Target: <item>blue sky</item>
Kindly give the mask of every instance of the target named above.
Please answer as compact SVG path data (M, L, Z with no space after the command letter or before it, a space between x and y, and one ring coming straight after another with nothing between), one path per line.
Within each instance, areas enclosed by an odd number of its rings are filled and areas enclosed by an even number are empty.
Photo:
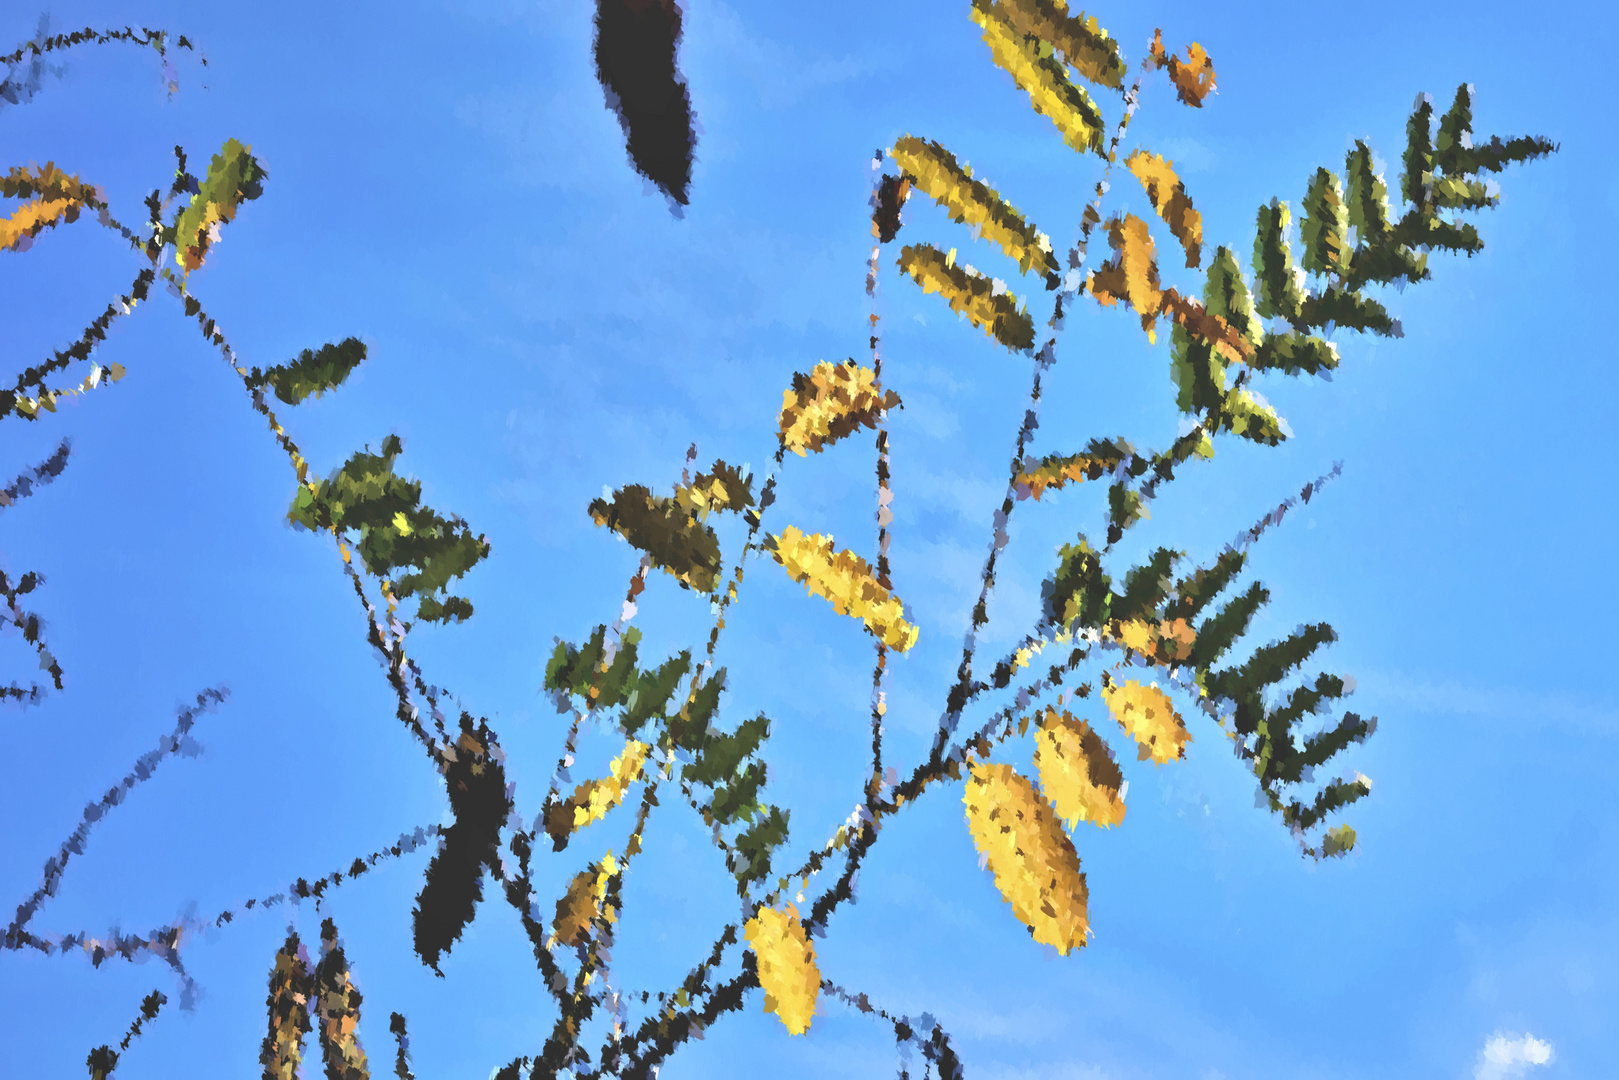
M1252 777L1198 713L1186 762L1127 765L1130 810L1123 827L1075 836L1090 885L1093 942L1076 956L1049 959L1006 910L963 827L960 783L933 792L891 823L818 951L823 974L898 1013L931 1013L951 1032L972 1078L1601 1077L1619 1072L1618 813L1608 795L1619 708L1604 645L1619 598L1611 572L1614 488L1606 456L1617 386L1604 319L1619 203L1607 102L1612 13L1593 6L1361 4L1353 18L1323 6L1152 4L1095 9L1135 66L1155 28L1214 57L1220 90L1200 111L1179 106L1165 78L1150 81L1128 139L1173 159L1204 217L1205 236L1247 255L1260 202L1301 199L1307 177L1364 137L1395 175L1413 96L1477 85L1476 131L1550 136L1562 152L1501 176L1501 206L1480 216L1484 254L1431 259L1434 280L1387 296L1403 340L1336 336L1344 360L1332 383L1271 379L1260 387L1296 433L1281 449L1233 445L1166 491L1120 555L1167 543L1204 558L1341 458L1344 474L1263 538L1250 565L1274 593L1252 642L1326 619L1341 636L1322 665L1358 680L1350 706L1381 726L1344 760L1377 785L1349 814L1362 849L1317 867L1254 801ZM673 484L686 451L767 468L782 388L817 361L864 356L870 156L906 132L943 142L1067 247L1095 175L995 66L961 4L688 5L682 61L701 128L690 209L679 221L631 170L591 68L589 3L472 2L378 6L72 3L51 9L52 28L141 24L190 35L210 63L180 52L172 101L152 53L118 45L77 50L31 103L0 107L0 166L50 161L103 187L126 221L171 173L176 142L200 165L229 137L251 144L270 176L191 282L245 361L265 366L354 334L371 356L340 391L282 414L320 473L394 431L428 502L488 534L494 553L464 581L474 618L412 636L426 671L499 729L530 816L557 757L564 726L537 689L555 634L576 642L615 615L636 555L584 515L604 486ZM230 702L198 722L199 758L170 760L97 830L34 927L56 933L143 930L275 892L449 816L442 785L402 729L331 543L284 524L294 479L232 375L160 291L112 331L97 357L128 374L38 424L0 424L0 461L8 477L74 439L62 478L4 514L0 566L49 579L34 595L67 689L1 717L13 765L0 792L0 893L22 899L82 811L173 726L175 704L227 685ZM894 582L923 631L891 677L887 754L903 768L921 761L955 665L1029 370L899 276L887 255L879 295L887 382L906 402L893 416ZM428 856L409 855L293 914L306 941L333 915L366 1000L360 1035L380 1067L391 1058L387 1013L407 1014L418 1077L479 1076L542 1042L553 1016L514 915L492 895L438 980L411 953L410 909ZM793 810L793 863L850 813L866 766L870 648L857 626L756 561L721 648L733 717L768 712L773 798ZM0 1074L79 1075L89 1047L117 1039L149 990L177 991L164 967L12 953L0 957ZM267 972L289 915L282 907L187 942L186 965L203 992L192 1011L166 1010L123 1060L118 1076L256 1075ZM1166 346L1149 347L1131 316L1085 303L1067 323L1033 452L1059 452L1106 434L1161 448L1177 432ZM696 815L670 802L627 881L614 976L637 989L677 982L737 906ZM138 270L115 236L85 220L0 257L7 364L18 370L63 346ZM805 1039L789 1037L754 994L745 1008L675 1055L663 1076L891 1076L891 1032L830 1000ZM1097 491L1020 504L984 648L999 656L1034 619L1055 547L1099 522ZM786 469L776 518L872 553L870 442L857 439ZM640 602L647 654L665 655L707 634L707 604L662 578ZM914 200L902 232L1000 264L938 209ZM628 830L616 817L540 871L553 889ZM1553 1048L1547 1065L1490 1064L1488 1040L1530 1035ZM0 643L4 678L30 678L33 652L14 633ZM592 775L617 749L602 732L585 739L574 776ZM0 42L27 41L40 12L0 13ZM1147 209L1121 173L1112 209ZM998 758L1026 766L1026 741Z

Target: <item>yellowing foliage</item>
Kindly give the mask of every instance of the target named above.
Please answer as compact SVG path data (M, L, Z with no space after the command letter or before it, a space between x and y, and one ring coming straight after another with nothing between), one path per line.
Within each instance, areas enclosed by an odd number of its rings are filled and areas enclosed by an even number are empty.
M1101 737L1084 722L1067 713L1048 708L1043 715L1036 736L1035 763L1044 795L1070 829L1085 820L1105 828L1122 823L1126 809L1121 795L1122 773Z
M1066 0L1002 0L994 8L1018 32L1047 42L1063 55L1064 60L1085 78L1115 90L1122 90L1125 69L1122 56L1117 45L1091 15L1069 15Z
M1039 39L1026 37L1007 20L1002 6L990 0L973 0L971 17L983 30L983 39L990 49L993 61L1009 73L1017 84L1028 93L1035 111L1048 117L1073 149L1103 154L1103 121L1100 111L1084 90L1070 82L1059 63L1042 48Z
M1164 295L1160 288L1154 245L1146 221L1127 213L1121 218L1116 216L1108 222L1109 240L1116 254L1114 261L1088 275L1086 288L1105 307L1124 299L1139 314L1150 341L1155 340L1154 323L1160 311Z
M641 777L644 764L651 748L648 744L630 738L621 754L612 761L609 776L580 784L568 799L554 808L546 817L547 832L555 839L560 840L604 818L610 811L621 803L629 787Z
M616 911L606 901L607 892L612 878L618 873L618 864L610 851L600 862L575 875L563 897L557 903L552 935L548 944L551 948L558 944L568 947L576 946L584 941L594 920L605 915L610 922L616 919Z
M1144 685L1132 680L1121 685L1115 682L1106 683L1103 688L1103 695L1111 715L1139 745L1138 758L1160 764L1183 757L1185 745L1192 740L1182 720L1176 713L1168 696L1154 684Z
M1189 658L1196 639L1195 630L1186 619L1173 619L1156 622L1145 620L1113 621L1109 629L1111 636L1127 648L1156 662L1168 664L1181 662Z
M889 648L902 652L912 647L919 638L919 628L904 620L902 603L877 581L869 565L862 558L847 550L835 551L832 537L820 534L806 535L790 525L781 534L771 537L767 547L793 580L804 585L810 593L826 598L838 613L861 618L869 630Z
M953 155L939 144L907 135L897 140L889 153L915 186L948 210L953 221L971 226L983 237L997 244L1026 272L1032 268L1043 274L1056 274L1058 266L1050 239L1031 224L996 191L972 177L970 170L959 165Z
M911 276L926 293L938 292L946 298L952 310L963 314L1000 344L1012 350L1025 351L1032 349L1034 341L1034 325L1028 315L1018 309L1017 297L1004 289L1002 284L972 270L955 265L953 252L948 256L930 244L904 246L898 261L900 269Z
M974 765L964 798L968 826L978 850L985 855L998 890L1036 941L1053 946L1063 955L1086 944L1088 929L1088 891L1077 853L1054 813L1030 781L1005 764L987 763Z
M1150 60L1159 68L1167 68L1180 101L1193 107L1201 107L1204 100L1215 88L1216 75L1212 60L1199 44L1195 43L1187 47L1187 61L1182 61L1164 49L1161 38L1161 31L1156 30L1150 49Z
M1182 182L1172 168L1172 163L1158 155L1139 149L1127 158L1125 164L1142 185L1155 211L1166 224L1185 250L1187 268L1195 268L1200 264L1202 237L1201 216L1193 206Z
M795 374L792 388L784 392L778 428L782 444L802 458L808 452L818 452L861 427L875 428L879 412L900 406L900 399L892 390L879 394L874 371L850 360L840 364L819 362L808 375Z
M789 1032L795 1035L806 1033L811 1023L820 990L820 977L814 949L800 920L796 906L789 903L783 911L763 906L746 924L744 933L756 956L759 981L765 992L764 1010L776 1014Z
M30 239L46 228L53 226L65 218L72 221L80 205L76 200L63 198L59 199L38 199L25 204L8 218L0 222L0 250L19 250L25 238Z

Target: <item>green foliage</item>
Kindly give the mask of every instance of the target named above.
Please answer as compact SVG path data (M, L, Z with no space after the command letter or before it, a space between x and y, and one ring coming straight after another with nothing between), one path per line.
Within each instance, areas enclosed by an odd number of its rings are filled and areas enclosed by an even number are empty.
M194 188L192 200L179 214L165 240L176 246L176 262L188 272L202 266L218 225L232 221L242 203L260 197L266 172L250 152L250 148L229 138L212 160L205 178Z
M326 344L315 350L303 350L293 361L264 370L254 368L243 380L251 391L268 384L279 400L290 405L297 405L312 395L316 397L339 386L367 356L366 344L351 336L336 344Z
M471 602L446 592L448 586L488 555L490 547L484 536L474 536L460 517L446 518L420 503L421 483L396 476L393 463L402 451L402 442L392 434L384 439L379 453L357 452L327 480L298 490L288 515L294 524L313 530L328 530L338 535L357 534L355 545L369 572L385 582L396 600L418 597L417 618L431 622L461 621L473 614Z

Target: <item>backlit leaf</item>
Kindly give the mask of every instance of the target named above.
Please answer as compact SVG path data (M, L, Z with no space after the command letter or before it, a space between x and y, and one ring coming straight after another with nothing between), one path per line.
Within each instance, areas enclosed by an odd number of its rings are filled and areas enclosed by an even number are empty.
M1087 724L1068 713L1048 708L1043 714L1036 736L1035 762L1043 794L1070 830L1084 820L1105 828L1122 823L1126 809L1121 794L1123 777L1109 747Z
M1161 38L1161 31L1156 30L1150 48L1149 59L1158 69L1167 68L1180 102L1195 107L1201 107L1206 97L1215 90L1216 75L1212 60L1199 44L1194 43L1187 47L1187 59L1183 61L1165 50Z
M352 981L344 951L338 943L334 922L328 917L322 924L322 959L316 967L314 1005L326 1074L329 1080L369 1080L367 1057L356 1035L363 996Z
M622 802L630 786L641 778L645 762L651 749L649 744L632 739L627 741L621 754L611 762L608 777L582 782L570 797L555 804L546 816L545 826L560 850L567 838L575 832L601 820Z
M1187 268L1200 266L1202 238L1201 216L1193 206L1183 184L1174 171L1170 162L1158 155L1139 149L1126 158L1125 165L1142 185L1155 211L1166 224L1185 251Z
M259 197L266 172L250 152L250 148L230 138L212 159L208 172L186 208L178 215L174 228L177 263L188 272L201 267L211 244L217 239L218 227L233 220L241 204Z
M564 895L557 903L552 935L549 944L573 947L583 943L596 919L616 920L616 911L607 898L611 881L619 872L619 864L609 851L600 862L593 864L573 877Z
M952 221L970 226L981 236L998 244L1025 274L1031 269L1048 276L1057 274L1058 266L1050 239L1031 224L994 189L973 178L970 171L959 165L953 155L939 144L907 135L897 140L890 153L914 185L947 210Z
M1054 947L1061 955L1086 944L1088 929L1088 890L1079 857L1052 808L1029 781L1008 765L993 763L974 764L964 797L968 828L994 877L997 888L1017 919L1026 925L1035 941Z
M314 993L314 981L308 966L308 957L295 932L290 934L276 955L269 980L268 1013L268 1032L263 1042L260 1058L265 1080L294 1080L299 1075L305 1035L312 1030L308 1004Z
M588 508L595 524L610 528L651 558L652 564L670 574L685 587L709 594L717 587L721 564L721 554L717 535L674 499L654 495L643 485L629 485L613 491L611 499L595 499Z
M904 246L898 261L899 268L913 278L925 293L939 292L947 301L952 310L962 314L1002 345L1015 351L1030 351L1034 343L1034 324L1027 314L1019 310L1017 297L1004 289L1003 283L986 277L971 268L954 265L953 252L948 256L930 244Z
M1262 206L1258 212L1253 266L1256 274L1255 306L1259 314L1265 317L1278 317L1292 321L1300 318L1305 296L1303 271L1294 263L1289 236L1290 212L1285 202L1273 198L1269 206Z
M339 386L366 357L367 347L359 339L350 337L337 344L325 344L318 350L303 350L293 361L261 371L255 367L244 380L250 390L266 385L273 389L277 398L287 404L296 405L312 395L316 397Z
M900 399L893 390L878 393L874 370L858 365L851 359L839 364L821 361L807 374L794 374L792 389L783 392L783 403L779 418L779 433L783 445L801 457L824 448L861 428L875 429L881 412L901 406Z
M1305 270L1324 276L1342 273L1348 268L1350 252L1348 239L1349 215L1338 176L1324 168L1318 168L1309 183L1304 201L1305 216L1300 229L1303 248L1302 264Z
M744 935L756 957L759 982L765 993L764 1010L775 1014L792 1035L805 1034L810 1027L818 998L821 980L814 949L801 922L796 906L790 903L782 909L763 907L745 924Z
M770 537L766 546L794 581L804 585L811 594L825 597L838 613L862 619L870 632L890 648L903 652L912 647L918 639L919 629L904 619L902 603L878 582L870 566L859 556L847 550L836 550L832 536L817 534L806 535L790 525L781 534Z
M1030 96L1032 108L1052 121L1068 144L1078 152L1090 151L1103 156L1103 117L1084 89L1073 84L1060 64L1050 53L1050 45L1020 32L1007 18L1007 5L996 0L972 0L971 17L983 30L983 39L990 49L993 61L1011 75L1016 83Z
M1162 308L1164 293L1160 290L1154 245L1147 223L1134 215L1127 214L1122 217L1114 217L1108 223L1109 242L1115 254L1113 260L1088 276L1086 288L1104 307L1123 300L1139 314L1143 328L1154 341L1154 323Z
M1106 680L1103 689L1103 697L1112 716L1138 744L1140 760L1152 760L1156 765L1182 758L1191 738L1167 695L1156 684L1144 685L1132 680L1122 683Z
M1097 20L1081 13L1072 16L1066 0L1002 0L992 6L992 10L1026 38L1036 38L1047 43L1084 78L1115 90L1122 90L1125 71L1124 59L1118 45L1098 24Z

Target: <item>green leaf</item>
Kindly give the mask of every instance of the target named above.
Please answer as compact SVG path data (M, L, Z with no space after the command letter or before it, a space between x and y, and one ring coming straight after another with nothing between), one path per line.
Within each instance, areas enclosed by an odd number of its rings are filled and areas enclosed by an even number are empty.
M396 476L393 463L402 450L402 442L392 434L384 440L379 454L366 450L355 454L337 471L313 490L300 486L288 515L293 524L313 530L331 529L339 534L358 533L356 548L370 574L387 582L396 599L420 598L417 617L425 621L457 621L470 616L473 607L464 598L437 595L489 554L490 547L484 536L475 536L460 517L446 518L420 503L421 483Z
M1235 388L1227 394L1221 406L1219 421L1221 429L1230 431L1249 440L1273 446L1286 439L1291 434L1286 424L1263 399L1243 388Z
M1322 293L1309 296L1303 306L1301 321L1308 326L1323 327L1329 324L1362 332L1372 332L1383 336L1402 337L1403 332L1398 321L1392 318L1382 304L1376 300L1332 285Z
M1373 245L1385 240L1392 229L1391 212L1386 184L1382 175L1376 171L1372 152L1364 141L1357 140L1346 158L1345 167L1348 191L1346 200L1349 225L1356 229L1362 245Z
M745 866L737 865L732 868L741 887L745 888L749 883L763 879L770 873L772 855L788 838L790 813L772 805L755 815L750 825L736 839L733 846L747 862Z
M1431 97L1424 93L1417 98L1407 125L1407 148L1403 156L1402 197L1420 211L1426 206L1428 185L1432 182L1434 166L1431 124L1433 110Z
M1145 562L1127 571L1124 578L1122 593L1116 593L1110 608L1111 618L1126 621L1145 618L1157 609L1167 596L1172 585L1169 576L1183 553L1159 546Z
M1293 376L1300 373L1318 374L1322 371L1335 369L1339 363L1339 354L1333 344L1317 336L1290 331L1282 334L1267 334L1252 359L1251 366L1256 370L1278 370Z
M1302 270L1294 263L1288 232L1290 215L1287 203L1274 198L1270 204L1259 209L1253 263L1257 277L1255 302L1258 313L1267 318L1276 317L1295 322L1300 316L1305 294Z
M1080 628L1089 629L1100 627L1109 619L1112 599L1111 580L1102 568L1100 553L1091 547L1084 536L1080 535L1075 544L1064 545L1059 552L1059 565L1053 577L1044 583L1042 590L1046 624L1064 628L1076 625Z
M1318 168L1311 180L1304 200L1305 216L1301 226L1304 270L1323 276L1338 274L1347 269L1350 253L1348 238L1349 216L1338 177L1325 168Z
M254 368L245 379L248 389L254 390L269 384L279 400L290 405L299 404L312 394L318 398L323 393L338 387L367 356L367 347L358 338L350 337L337 344L326 344L317 351L303 350L293 361L264 370Z
M262 182L267 174L250 152L250 148L230 138L211 161L208 173L189 203L177 216L172 233L177 263L188 272L201 267L213 239L214 227L233 220L241 203L258 198L262 193Z
M621 721L627 734L634 735L649 719L666 717L673 697L690 668L690 651L683 651L653 671L641 673L628 693Z
M1253 616L1262 605L1269 601L1270 594L1261 582L1254 582L1244 593L1227 602L1215 613L1197 627L1196 639L1189 662L1195 670L1206 673L1247 630ZM1216 576L1222 566L1232 566L1231 575L1240 570L1241 563L1235 560L1223 560L1211 574L1210 588L1202 594L1204 604L1224 585ZM1200 678L1200 683L1207 683L1207 678Z

